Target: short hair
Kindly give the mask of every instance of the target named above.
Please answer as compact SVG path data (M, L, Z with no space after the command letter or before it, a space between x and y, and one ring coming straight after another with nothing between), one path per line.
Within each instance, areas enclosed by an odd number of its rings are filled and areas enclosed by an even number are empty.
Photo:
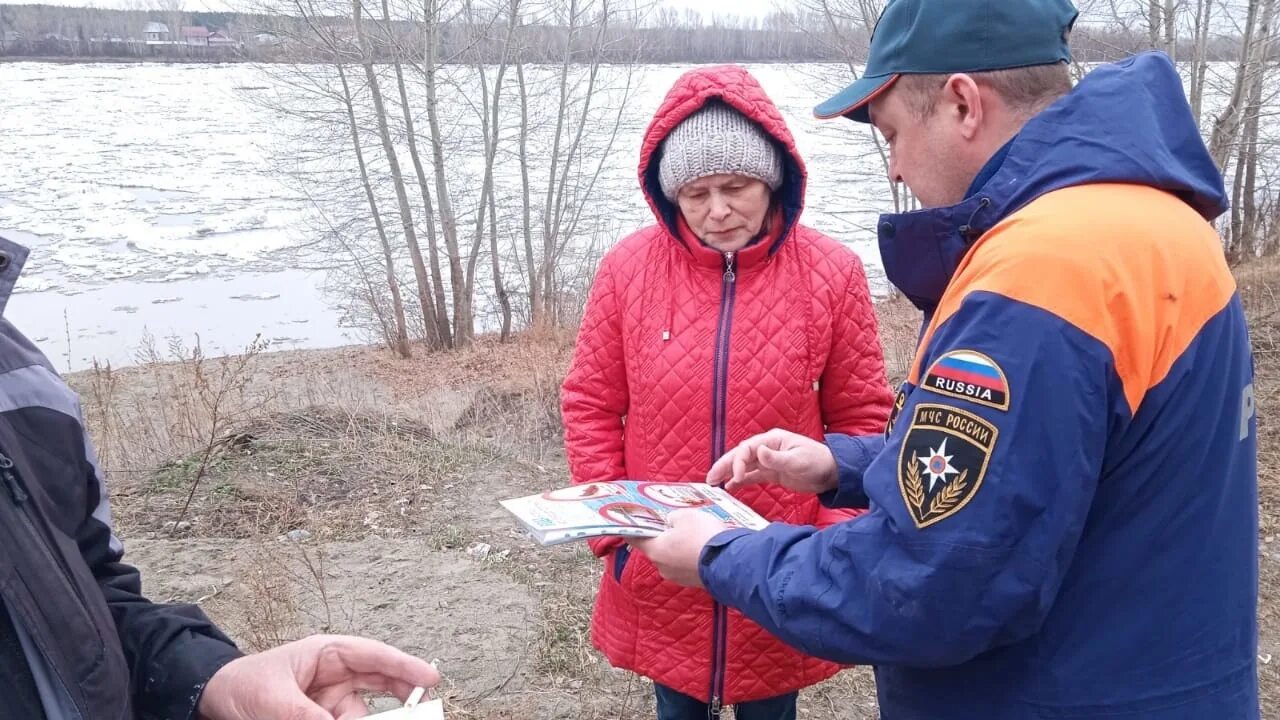
M995 91L1012 110L1031 116L1041 111L1071 90L1072 84L1069 66L1063 62L1014 68L968 73L979 85L984 85ZM929 117L936 109L938 93L952 74L903 74L896 83L910 109L920 118Z

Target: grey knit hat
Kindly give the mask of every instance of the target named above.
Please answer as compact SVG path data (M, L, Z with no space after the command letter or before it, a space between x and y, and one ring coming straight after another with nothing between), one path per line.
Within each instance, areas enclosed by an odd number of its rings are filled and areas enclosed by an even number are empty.
M721 102L712 102L681 122L663 141L659 172L661 188L667 199L674 202L681 186L700 178L718 174L737 174L761 180L774 192L782 184L783 164L780 154L759 125L733 108Z

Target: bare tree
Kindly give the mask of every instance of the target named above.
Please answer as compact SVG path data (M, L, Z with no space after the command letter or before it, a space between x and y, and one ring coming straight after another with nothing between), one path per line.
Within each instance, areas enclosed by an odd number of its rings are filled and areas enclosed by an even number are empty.
M1213 22L1215 0L1196 0L1196 10L1193 28L1193 51L1191 60L1189 98L1193 114L1199 124L1202 120L1206 75L1209 63L1208 49L1210 34L1210 28Z
M1259 139L1260 119L1264 111L1263 96L1269 73L1273 66L1269 56L1275 38L1272 25L1277 4L1276 0L1265 0L1258 26L1255 54L1257 59L1254 71L1258 75L1250 81L1250 87L1243 114L1244 118L1241 141L1238 148L1236 181L1233 191L1230 240L1228 256L1237 260L1243 253L1256 253L1262 223L1259 217L1257 180L1259 171L1260 151Z
M440 32L442 9L440 0L424 0L424 27L421 71L426 95L425 102L432 152L434 181L443 237L447 253L454 312L453 322L454 346L469 342L472 321L469 302L463 298L466 286L457 232L457 220L454 212L446 170L444 132L441 125L439 104ZM459 329L464 325L468 328L461 339L457 338ZM466 317L459 317L460 311L465 313Z
M1238 136L1244 105L1251 92L1253 81L1259 78L1257 45L1256 41L1260 7L1264 1L1270 5L1271 0L1251 0L1248 9L1241 50L1233 87L1226 106L1217 117L1209 143L1211 155L1220 168L1226 168L1229 153Z
M1161 16L1163 9L1162 0L1148 0L1147 5L1147 27L1148 31L1147 36L1148 47L1153 48L1159 48L1161 43L1162 27Z
M277 127L280 132L295 133L274 158L281 176L310 201L315 211L316 246L326 257L325 267L332 268L326 287L332 292L343 286L356 303L343 299L348 315L359 324L370 314L383 341L397 354L407 357L412 352L409 340L414 333L409 314L405 307L396 265L402 260L401 237L385 224L379 195L386 174L379 171L378 151L367 144L367 90L349 73L348 63L359 61L362 53L345 30L349 28L330 7L318 8L313 0L291 0L286 12L297 20L263 27L287 39L299 58L323 58L324 64L292 63L287 56L261 68L281 93L249 93L249 101L274 117L297 120L298 126ZM314 249L306 246L296 249L301 264ZM326 260L334 255L343 259L336 265ZM352 169L360 185L352 187ZM364 209L353 199L363 197ZM341 152L344 143L350 152ZM370 235L376 242L367 245Z
M388 125L386 111L372 56L369 51L362 15L361 0L352 0L352 17L363 66L386 159L389 165L393 183L399 206L404 235L414 259L414 268L417 279L419 298L424 318L437 317L431 293L430 281L421 262L421 255L418 249L412 209L408 198L403 176ZM443 346L444 340L435 330L435 326L428 323L427 343L429 347L436 348Z
M531 130L529 110L529 87L525 73L525 63L518 59L515 63L518 93L520 100L520 117L518 133L518 163L520 168L521 184L520 192L522 215L522 230L528 298L530 313L530 324L536 327L543 324L544 310L533 239L532 190L530 179L529 141Z
M613 152L631 95L635 90L634 59L615 54L611 38L612 23L627 12L623 4L609 0L565 0L550 7L556 21L568 30L560 42L554 67L530 67L517 57L513 62L520 105L517 149L520 172L521 213L524 218L522 274L529 290L531 324L536 327L553 327L561 322L563 268L561 264L569 247L595 235L595 213L591 213L600 174L613 162ZM522 45L536 43L538 39L524 33L533 26L521 24Z
M351 131L352 144L359 169L362 184L383 252L388 290L391 296L394 321L394 331L389 333L384 330L394 350L402 357L406 358L411 356L403 303L395 270L394 254L386 233L373 188L371 184L361 144L352 96L344 67L340 61L335 64L340 80ZM385 329L387 324L382 322Z
M557 168L561 161L561 148L565 133L566 114L563 110L556 115L554 137L550 157L550 170L547 174L547 188L542 219L543 261L535 282L541 281L540 297L545 305L533 310L534 324L554 323L554 316L551 311L554 295L552 267L555 261L554 254L557 228L554 227L558 213L553 210L556 206L556 184ZM564 43L564 48L559 77L559 107L567 108L569 86L569 74L573 56L573 42L578 31L581 20L579 0L568 0L567 34Z
M472 315L470 309L474 291L476 264L484 236L486 212L490 220L489 245L495 294L502 307L502 340L506 340L510 334L511 314L510 302L504 286L498 246L496 217L497 213L496 194L494 179L495 163L500 140L502 96L510 52L520 10L520 0L511 0L506 9L505 34L498 66L491 86L483 55L474 53L474 70L480 81L481 103L478 109L484 148L484 165L479 205L476 215L476 227L466 272L467 317ZM470 27L478 27L471 0L465 0L465 13ZM472 328L469 324L466 329L470 340Z
M431 280L434 293L434 316L427 316L429 322L434 322L435 330L440 346L450 348L454 346L454 342L439 259L438 242L438 232L430 188L418 148L418 142L399 52L393 52L393 65L399 96L405 130L405 136L422 200L423 215L426 221ZM420 248L415 237L409 241L409 249L416 274L425 278L426 269ZM397 48L393 34L388 0L382 0L383 19L389 47ZM434 24L439 18L428 16L424 21L424 32L433 32Z

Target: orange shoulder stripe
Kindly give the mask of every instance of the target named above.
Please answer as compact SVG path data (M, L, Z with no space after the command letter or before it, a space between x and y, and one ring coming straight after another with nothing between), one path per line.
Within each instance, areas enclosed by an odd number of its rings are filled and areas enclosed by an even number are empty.
M1237 287L1223 256L1220 238L1209 223L1173 195L1149 187L1117 184L1094 184L1050 192L1004 220L978 240L956 272L920 345L922 354L937 328L957 313L966 296L975 292L990 292L1052 313L1103 343L1112 353L1131 412L1135 412L1147 391L1163 379L1205 324L1227 304ZM909 379L919 382L921 357L918 353Z

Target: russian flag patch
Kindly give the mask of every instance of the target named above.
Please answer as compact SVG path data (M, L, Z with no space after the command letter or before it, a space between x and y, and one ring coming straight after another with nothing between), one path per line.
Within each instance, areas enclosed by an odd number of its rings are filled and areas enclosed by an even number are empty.
M956 350L944 354L931 365L921 385L928 390L943 395L959 398L990 407L1007 411L1009 407L1009 391L1006 376L997 363L984 354L969 350Z

